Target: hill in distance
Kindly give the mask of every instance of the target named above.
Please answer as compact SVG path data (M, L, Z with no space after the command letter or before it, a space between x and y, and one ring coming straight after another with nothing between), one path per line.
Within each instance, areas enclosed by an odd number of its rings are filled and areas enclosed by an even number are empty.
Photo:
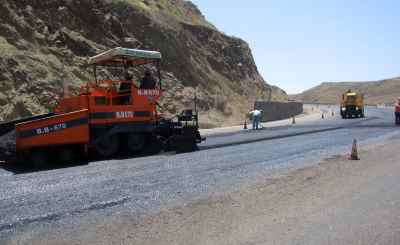
M365 97L365 103L370 104L393 104L400 96L400 77L396 77L394 78L376 81L362 82L326 82L321 84L302 93L289 96L293 99L301 101L305 103L320 103L339 104L341 97L341 95L349 89L363 93Z

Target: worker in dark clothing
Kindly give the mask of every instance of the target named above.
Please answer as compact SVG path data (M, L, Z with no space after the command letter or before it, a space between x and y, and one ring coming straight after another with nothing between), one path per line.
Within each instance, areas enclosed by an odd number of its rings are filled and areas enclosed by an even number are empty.
M395 107L395 121L396 125L400 125L400 98L398 98L398 101Z
M145 75L142 79L140 85L140 89L155 89L156 85L156 81L155 80L151 74L151 73L148 69L145 73Z
M133 76L129 73L127 73L125 77L125 81L120 84L120 92L130 92L131 90Z

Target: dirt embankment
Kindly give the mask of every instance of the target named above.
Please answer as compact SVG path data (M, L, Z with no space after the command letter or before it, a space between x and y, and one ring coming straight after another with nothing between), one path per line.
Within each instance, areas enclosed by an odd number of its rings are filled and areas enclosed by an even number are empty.
M0 101L0 121L44 113L53 108L57 100L63 93L64 82L70 85L70 91L75 91L81 83L93 79L90 69L85 68L85 62L88 57L105 50L119 46L138 49L160 50L163 55L163 76L166 92L162 103L166 113L175 114L187 107L193 107L193 96L197 94L202 123L211 126L226 125L240 122L244 112L251 108L255 100L287 100L287 93L276 87L267 85L258 72L248 44L241 39L228 36L220 32L206 20L197 7L189 1L179 0L118 0L114 1L102 0L69 1L65 0L20 1L4 0L0 6Z

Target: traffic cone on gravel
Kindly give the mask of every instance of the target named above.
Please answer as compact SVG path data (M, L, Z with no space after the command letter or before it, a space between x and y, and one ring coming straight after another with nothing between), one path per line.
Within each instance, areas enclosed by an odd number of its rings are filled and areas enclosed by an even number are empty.
M246 130L248 129L247 124L246 118L244 121L243 129Z
M358 156L357 141L358 140L354 139L352 149L351 154L349 159L352 160L360 160L360 158Z

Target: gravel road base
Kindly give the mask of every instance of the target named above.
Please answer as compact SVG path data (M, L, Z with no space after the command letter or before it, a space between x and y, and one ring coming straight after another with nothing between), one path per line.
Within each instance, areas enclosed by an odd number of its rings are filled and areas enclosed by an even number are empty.
M400 194L398 185L400 177L400 158L398 152L400 140L396 138L378 144L366 146L359 150L361 161L349 161L346 156L338 156L323 160L320 164L267 179L260 179L239 188L227 190L222 193L214 193L209 198L190 203L182 203L173 207L166 207L158 214L143 217L117 216L105 218L103 223L97 225L85 220L73 232L55 231L49 234L20 233L8 244L147 244L151 245L172 244L284 244L400 244Z

